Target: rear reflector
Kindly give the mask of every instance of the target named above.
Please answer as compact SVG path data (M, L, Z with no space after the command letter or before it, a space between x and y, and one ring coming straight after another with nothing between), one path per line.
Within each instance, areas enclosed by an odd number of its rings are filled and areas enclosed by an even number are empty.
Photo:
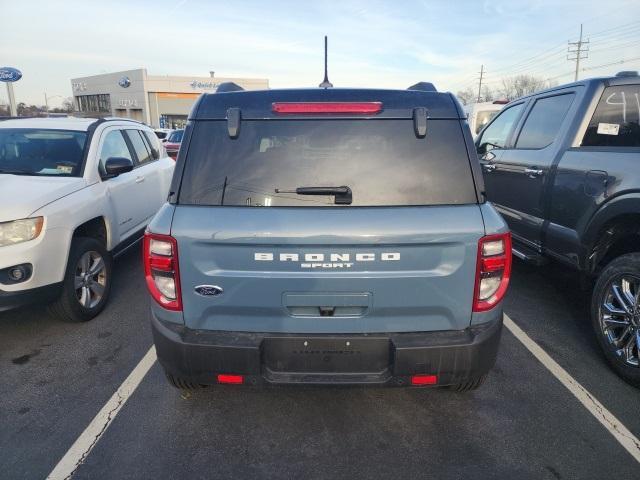
M435 375L413 375L411 378L411 385L433 385L437 384L437 376Z
M272 104L272 112L279 114L374 114L379 113L382 109L382 102L277 102Z
M223 384L242 384L244 379L242 375L221 374L217 374L217 379L218 383Z

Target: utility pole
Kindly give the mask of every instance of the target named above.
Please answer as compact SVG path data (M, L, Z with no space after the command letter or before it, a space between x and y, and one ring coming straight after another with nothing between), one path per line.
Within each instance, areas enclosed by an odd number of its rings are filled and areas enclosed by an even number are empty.
M477 99L477 103L479 103L481 98L481 91L484 73L484 67L485 66L481 65L481 68L479 80L478 94Z
M568 51L567 60L576 62L575 71L574 81L577 81L579 72L580 64L580 60L588 58L588 46L589 42L588 40L584 41L583 38L583 26L581 23L580 28L580 36L578 42L568 42Z

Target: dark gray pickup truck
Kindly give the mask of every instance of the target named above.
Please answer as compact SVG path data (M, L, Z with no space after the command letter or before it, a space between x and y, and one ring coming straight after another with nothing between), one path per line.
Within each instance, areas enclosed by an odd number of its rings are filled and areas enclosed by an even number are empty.
M476 145L484 174L487 196L506 220L512 232L514 255L528 261L539 263L547 259L557 260L576 269L595 281L592 299L593 326L606 357L615 370L631 384L640 385L640 80L636 72L622 72L615 77L590 79L554 88L511 102L478 136Z

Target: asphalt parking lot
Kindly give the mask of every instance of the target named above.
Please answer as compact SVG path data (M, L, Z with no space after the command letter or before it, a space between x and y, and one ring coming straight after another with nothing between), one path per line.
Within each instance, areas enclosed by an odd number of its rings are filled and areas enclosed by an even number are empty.
M189 394L168 387L159 365L155 363L75 472L74 478L440 478L631 479L640 477L640 464L546 367L538 361L510 331L504 330L498 362L485 385L478 391L460 395L443 389L282 388L256 389L245 387L211 388ZM135 249L116 261L112 300L102 315L87 324L64 324L48 318L43 308L31 308L0 314L0 478L45 479L151 347L147 297L142 276L139 251ZM635 437L640 436L640 392L619 379L604 363L590 328L587 297L571 274L556 267L533 268L517 262L505 307L507 315L575 379L605 406Z

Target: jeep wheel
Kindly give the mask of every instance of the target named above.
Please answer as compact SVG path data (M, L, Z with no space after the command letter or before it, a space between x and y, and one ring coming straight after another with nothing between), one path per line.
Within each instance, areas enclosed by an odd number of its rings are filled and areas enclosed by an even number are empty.
M100 241L90 238L76 238L72 242L63 284L63 291L59 299L50 305L49 310L52 315L64 321L77 322L87 321L98 315L105 305L110 292L112 269L112 258Z
M592 299L592 323L601 347L607 360L613 369L625 380L636 387L640 387L640 252L621 256L607 265L601 273L596 283Z

